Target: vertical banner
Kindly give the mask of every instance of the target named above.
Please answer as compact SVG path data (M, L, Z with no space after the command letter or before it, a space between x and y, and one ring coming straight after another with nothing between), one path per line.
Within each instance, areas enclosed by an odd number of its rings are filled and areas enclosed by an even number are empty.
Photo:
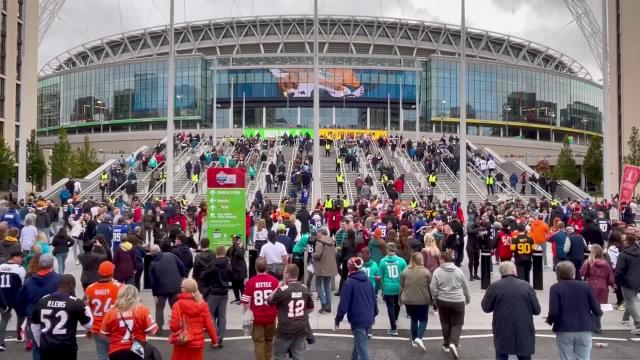
M623 203L629 203L634 195L636 186L640 178L640 167L629 165L624 165L623 170L622 179L620 187L619 196L619 205L621 208Z
M245 168L209 168L207 172L207 234L210 241L210 248L214 250L219 245L230 246L232 235L239 234L243 240L245 237Z

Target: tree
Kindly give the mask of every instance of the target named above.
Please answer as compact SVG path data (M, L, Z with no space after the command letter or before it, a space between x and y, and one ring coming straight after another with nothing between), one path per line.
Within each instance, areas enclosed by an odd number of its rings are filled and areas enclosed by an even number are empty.
M47 165L42 151L39 146L35 130L31 130L30 138L27 142L27 180L39 190L44 186L44 178L47 172Z
M636 166L640 166L640 136L638 128L634 126L632 129L632 134L627 142L629 150L629 153L623 157L623 164L627 164Z
M538 162L535 169L537 173L542 174L548 177L551 173L551 167L548 160L544 159Z
M595 185L600 185L603 179L603 170L602 165L603 161L602 138L593 136L591 142L584 159L583 165L584 173L588 182Z
M568 137L566 137L562 148L558 156L558 160L556 166L554 167L553 174L556 179L563 180L567 180L575 184L579 182L580 178L580 174L573 156Z
M58 140L53 147L49 165L51 173L52 181L56 182L63 178L69 177L70 173L72 151L68 139L65 129L61 128L59 132Z
M13 152L6 141L3 138L0 142L0 184L4 184L8 182L14 175L15 171L15 157Z
M89 174L99 166L96 152L92 146L87 135L85 135L83 145L75 150L72 154L71 159L71 167L70 172L72 177L79 178L83 178Z

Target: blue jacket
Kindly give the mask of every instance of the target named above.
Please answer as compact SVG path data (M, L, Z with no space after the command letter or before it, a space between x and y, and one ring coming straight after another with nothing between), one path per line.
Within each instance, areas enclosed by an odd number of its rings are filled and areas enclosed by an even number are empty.
M3 221L7 222L9 227L14 227L20 229L22 228L21 219L19 213L15 210L9 210L8 212L3 215L2 220Z
M370 327L374 322L375 317L378 312L375 291L370 281L365 273L360 271L350 273L345 283L341 292L340 301L336 315L335 322L336 326L341 322L346 314L353 330Z
M556 256L559 261L562 261L567 259L567 254L565 254L564 247L565 243L567 240L567 236L565 231L564 230L560 230L548 240L551 242L555 242L556 244Z
M16 309L19 314L23 315L30 316L37 305L38 301L44 296L56 292L58 288L62 275L52 271L42 276L36 274L25 280L24 286L19 290L16 301Z
M593 332L596 328L596 317L601 316L602 312L600 305L596 299L590 286L585 282L574 280L563 280L551 286L549 297L549 310L547 319L547 323L551 325L554 332Z

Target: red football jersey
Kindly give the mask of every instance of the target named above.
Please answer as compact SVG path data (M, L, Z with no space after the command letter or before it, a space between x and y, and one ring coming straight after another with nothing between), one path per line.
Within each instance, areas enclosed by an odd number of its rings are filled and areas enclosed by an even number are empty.
M274 277L266 273L264 274L258 274L247 281L242 297L242 302L249 305L254 317L254 324L263 326L273 324L275 321L277 314L277 309L275 305L269 305L267 300L272 293L278 288L279 284L278 280Z

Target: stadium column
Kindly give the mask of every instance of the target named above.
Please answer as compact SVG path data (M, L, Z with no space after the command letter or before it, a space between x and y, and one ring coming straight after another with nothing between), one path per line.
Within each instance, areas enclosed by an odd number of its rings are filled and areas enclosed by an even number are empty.
M212 117L213 125L212 123L213 129L213 142L212 146L216 146L214 145L217 144L217 67L218 65L217 58L214 59L213 76L212 103Z
M467 139L466 115L467 110L466 101L467 94L466 93L466 32L465 5L465 0L461 0L461 43L460 41L461 50L459 76L459 96L460 118L459 130L460 138L460 166L459 182L460 190L459 199L465 218L467 213L467 181L466 183L467 159L466 147Z
M174 116L175 90L175 52L174 29L174 23L175 17L174 10L174 0L170 0L170 12L169 41L168 75L167 95L168 99L167 118L167 145L166 184L166 196L171 197L173 192L174 172Z
M603 150L603 179L603 198L610 199L614 192L614 187L618 179L618 174L613 173L611 162L607 160L612 159L612 153L614 148L612 138L612 132L609 123L612 120L609 113L609 76L608 31L608 12L607 0L602 0L602 36L603 56L602 63L603 85L603 110L602 114Z
M228 128L232 131L234 128L234 88L235 78L231 76L231 83L230 100L229 115L229 119Z
M415 127L416 125L415 131L415 135L416 147L419 140L420 122L420 73L417 69L416 71L415 87L416 101L416 109L415 114L416 120ZM419 61L416 61L416 66L419 66Z
M399 131L401 135L403 135L404 127L404 122L403 101L403 88L404 82L401 81L399 94Z
M313 109L313 135L314 139L313 146L313 185L312 192L314 200L320 198L321 194L321 185L320 150L320 143L319 139L320 127L320 116L319 79L319 49L318 34L319 30L318 11L318 0L314 0L314 53L314 58L313 62L314 66L314 72Z

